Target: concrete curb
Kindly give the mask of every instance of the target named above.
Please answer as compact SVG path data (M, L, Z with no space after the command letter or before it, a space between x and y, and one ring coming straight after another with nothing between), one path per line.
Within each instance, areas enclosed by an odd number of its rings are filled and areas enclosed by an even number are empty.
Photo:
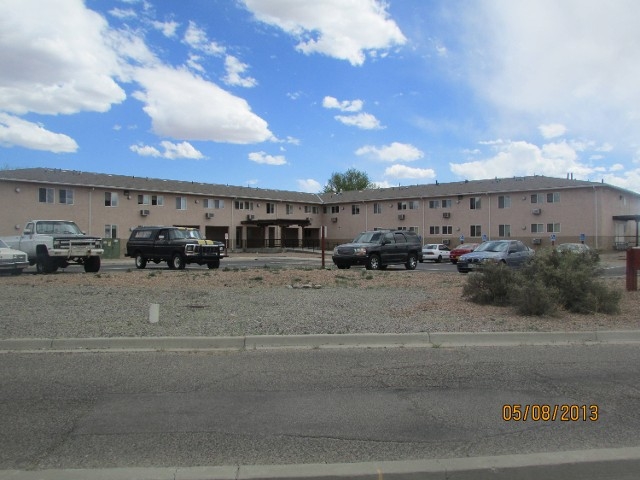
M548 332L467 332L396 334L367 334L272 335L241 336L235 337L136 337L70 338L21 338L0 340L0 352L45 352L132 351L184 351L219 350L304 349L337 348L386 348L415 347L432 348L449 347L589 344L617 344L640 343L640 330L622 331Z
M481 457L336 464L274 465L202 467L81 469L28 471L7 470L0 472L0 480L129 480L133 479L156 480L271 480L278 479L323 480L347 478L354 479L419 480L504 480L516 478L544 478L548 480L564 480L568 478L595 479L615 478L619 480L636 479L640 466L640 447L558 452Z

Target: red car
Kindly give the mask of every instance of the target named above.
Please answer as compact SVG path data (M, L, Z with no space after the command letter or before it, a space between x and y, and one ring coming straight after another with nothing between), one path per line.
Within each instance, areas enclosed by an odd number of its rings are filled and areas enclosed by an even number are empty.
M478 243L470 243L466 244L462 244L450 251L450 259L451 263L456 264L460 256L473 251L481 244Z

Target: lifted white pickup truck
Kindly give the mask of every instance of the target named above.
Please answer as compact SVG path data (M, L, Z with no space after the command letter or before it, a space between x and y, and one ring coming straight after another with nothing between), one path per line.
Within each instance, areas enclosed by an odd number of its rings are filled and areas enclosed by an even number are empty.
M38 273L53 273L59 268L65 268L72 263L82 264L86 273L99 272L101 263L100 257L104 252L101 238L85 235L74 222L63 220L30 220L26 224L21 235L2 238L10 247L27 253L29 265L36 265Z

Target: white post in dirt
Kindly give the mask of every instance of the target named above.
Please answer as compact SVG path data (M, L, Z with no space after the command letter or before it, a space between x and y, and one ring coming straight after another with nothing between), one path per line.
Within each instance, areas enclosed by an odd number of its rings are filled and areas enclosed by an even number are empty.
M159 309L160 305L158 304L150 304L149 315L149 322L152 323L158 323L159 319Z

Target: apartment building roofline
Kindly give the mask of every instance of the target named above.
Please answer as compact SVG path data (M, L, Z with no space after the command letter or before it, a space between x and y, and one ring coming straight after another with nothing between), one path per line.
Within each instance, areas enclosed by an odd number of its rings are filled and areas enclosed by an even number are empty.
M454 197L490 194L536 192L581 188L597 188L606 187L628 194L639 197L639 193L627 190L600 182L577 180L568 175L566 179L539 175L462 181L446 183L422 184L356 191L348 191L336 194L332 193L320 194L209 183L184 181L99 173L40 167L36 168L0 170L0 180L83 187L108 188L138 192L152 192L207 196L226 198L283 202L291 202L324 205L410 199Z

